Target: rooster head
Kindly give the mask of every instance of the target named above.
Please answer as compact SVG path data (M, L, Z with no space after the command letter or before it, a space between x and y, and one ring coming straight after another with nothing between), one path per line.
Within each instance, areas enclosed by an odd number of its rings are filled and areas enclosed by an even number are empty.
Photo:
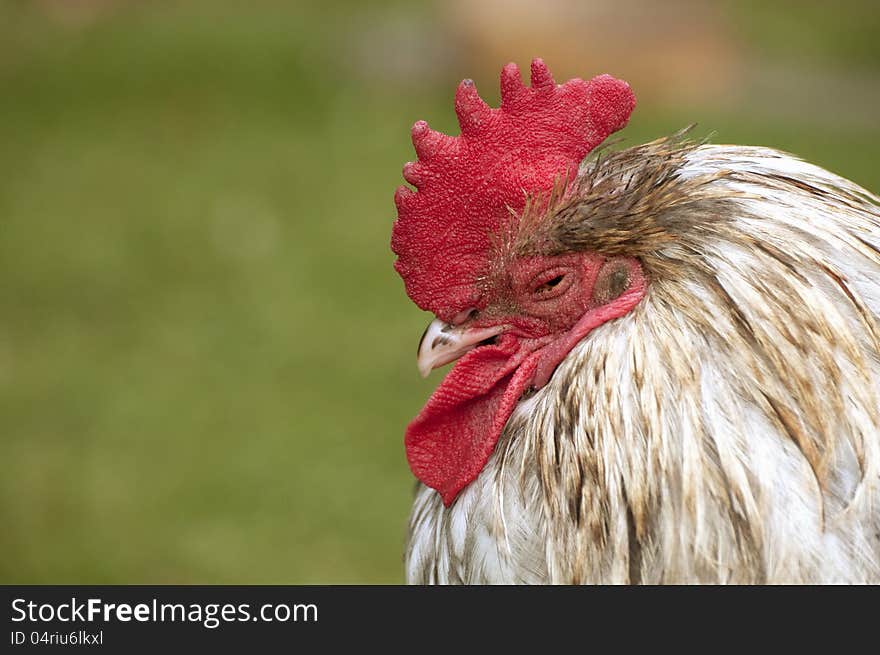
M569 351L595 328L630 311L644 296L647 282L638 258L603 254L582 246L569 247L551 235L554 212L577 187L580 163L606 137L625 126L636 102L628 84L607 75L557 85L543 62L537 58L531 64L531 87L523 86L517 66L509 63L501 72L501 107L491 109L479 96L471 79L461 82L454 101L462 135L453 137L433 131L421 120L411 128L418 161L405 164L402 175L416 190L401 185L395 195L398 214L390 245L398 257L395 265L413 302L437 316L424 333L417 355L421 374L447 363L457 362L406 431L405 442L409 465L418 479L438 491L447 506L484 468L506 423L523 395L546 384Z

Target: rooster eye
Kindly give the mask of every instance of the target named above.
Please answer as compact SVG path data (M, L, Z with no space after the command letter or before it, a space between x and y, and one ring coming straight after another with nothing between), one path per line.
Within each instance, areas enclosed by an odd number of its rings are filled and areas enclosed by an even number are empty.
M558 285L563 281L564 277L563 275L559 275L549 280L548 280L535 288L534 293L539 295L547 292L552 289Z
M543 311L548 311L549 304L555 303L557 299L567 294L578 278L577 271L568 262L562 261L551 267L543 267L536 273L525 279L517 288L517 292L524 303L535 303L541 306Z

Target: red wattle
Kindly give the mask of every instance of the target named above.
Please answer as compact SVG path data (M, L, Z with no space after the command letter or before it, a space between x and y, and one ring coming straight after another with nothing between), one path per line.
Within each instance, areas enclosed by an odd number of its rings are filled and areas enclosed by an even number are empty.
M477 477L488 461L506 423L524 392L529 388L540 357L539 353L509 334L503 336L496 345L482 346L465 355L452 369L432 395L423 409L407 428L405 442L408 462L415 476L426 485L438 491L445 505L449 506L460 491Z

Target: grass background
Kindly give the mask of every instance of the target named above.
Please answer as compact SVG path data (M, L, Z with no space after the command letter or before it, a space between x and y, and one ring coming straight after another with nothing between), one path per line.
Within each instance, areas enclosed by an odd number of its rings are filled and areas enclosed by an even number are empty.
M697 11L691 2L672 2L663 10L692 21L666 38L648 1L595 2L585 15L577 2L555 1L555 19L521 1L509 12L486 2L482 19L468 3L117 2L0 0L0 520L0 583L394 583L402 581L401 550L413 483L403 453L402 432L439 379L419 380L413 350L428 318L406 299L388 245L401 164L413 157L407 129L418 118L456 134L451 96L459 79L473 76L487 101L497 103L497 71L512 58L525 69L531 56L544 55L559 80L607 71L632 81L641 103L624 135L630 145L698 121L697 135L714 132L713 141L770 145L795 153L880 191L880 52L876 3L850 2L830 10L825 3L722 2Z

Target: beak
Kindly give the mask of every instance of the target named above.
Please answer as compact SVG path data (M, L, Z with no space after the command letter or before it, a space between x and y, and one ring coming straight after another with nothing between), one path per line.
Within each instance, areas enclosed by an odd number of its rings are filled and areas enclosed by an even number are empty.
M422 377L426 377L434 369L454 361L458 359L481 343L502 333L509 327L505 325L482 328L472 328L456 327L446 323L436 318L428 326L423 334L418 348L417 363L418 369Z

